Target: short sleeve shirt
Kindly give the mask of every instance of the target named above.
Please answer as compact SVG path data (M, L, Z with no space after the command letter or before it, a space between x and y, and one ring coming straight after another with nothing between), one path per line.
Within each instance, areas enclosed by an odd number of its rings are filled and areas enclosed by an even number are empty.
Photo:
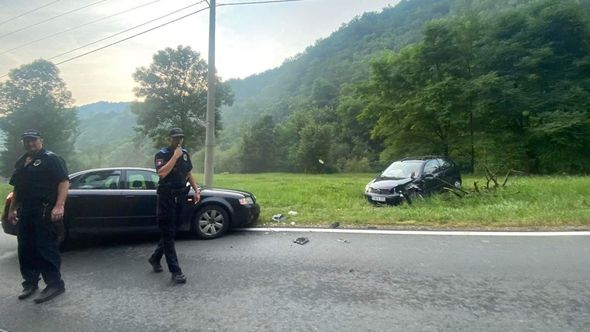
M10 179L10 184L14 186L15 192L19 201L40 201L53 203L57 197L57 188L59 183L65 181L69 180L67 168L64 160L53 152L43 149L41 149L38 153L34 155L31 161L25 166L27 155L22 156L16 161L14 171Z
M179 158L177 160L171 172L166 177L159 180L159 186L163 188L172 188L176 189L186 187L187 175L193 168L189 153L186 149L182 149L183 155ZM172 158L174 152L171 148L167 147L161 149L155 156L155 167L157 171L163 166Z

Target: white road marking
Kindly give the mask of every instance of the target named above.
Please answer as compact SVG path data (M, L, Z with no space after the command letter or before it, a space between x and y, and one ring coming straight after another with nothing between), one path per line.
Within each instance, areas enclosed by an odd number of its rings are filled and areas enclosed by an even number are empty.
M510 231L503 232L495 231L420 231L398 230L354 229L334 229L312 228L240 228L235 230L239 231L260 232L292 232L303 233L307 232L312 233L327 233L370 234L395 235L426 235L449 236L480 236L529 237L544 237L567 236L590 236L590 231L560 231L532 232L518 231L520 232Z

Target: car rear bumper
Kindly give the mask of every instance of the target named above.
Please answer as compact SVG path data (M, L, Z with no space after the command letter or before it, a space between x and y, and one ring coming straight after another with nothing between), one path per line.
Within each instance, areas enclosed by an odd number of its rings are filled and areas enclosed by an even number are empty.
M260 206L256 203L254 204L250 204L241 206L241 208L235 211L235 218L232 223L234 227L243 227L252 224L259 219L260 211Z

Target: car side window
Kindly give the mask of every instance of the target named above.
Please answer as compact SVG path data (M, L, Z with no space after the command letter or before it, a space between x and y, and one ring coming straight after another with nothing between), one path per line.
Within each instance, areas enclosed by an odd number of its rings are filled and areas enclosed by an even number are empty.
M427 174L433 174L437 172L439 170L440 166L437 160L429 160L426 164L424 168L424 173Z
M441 170L446 170L452 167L452 165L450 161L445 159L438 159L439 162L441 166L440 167Z
M74 178L70 182L70 189L100 189L104 190L109 189L119 189L119 181L121 176L121 172L117 170L110 170L108 171L99 171L87 173Z
M138 190L152 190L156 189L159 178L154 172L145 171L141 170L127 170L127 183L129 189Z

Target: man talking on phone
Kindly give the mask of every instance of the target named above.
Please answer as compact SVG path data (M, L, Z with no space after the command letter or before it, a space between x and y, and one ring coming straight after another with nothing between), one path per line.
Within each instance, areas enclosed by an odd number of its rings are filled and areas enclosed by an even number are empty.
M200 190L191 173L192 165L188 151L182 148L184 134L181 128L171 128L169 134L169 147L162 148L155 156L155 167L159 177L157 192L157 216L160 233L160 240L154 252L148 260L155 272L163 272L160 262L161 258L165 256L168 268L174 282L178 284L186 283L186 278L179 265L174 243L176 228L179 222L186 194L191 189L186 185L187 180L195 191L195 205L200 199Z

